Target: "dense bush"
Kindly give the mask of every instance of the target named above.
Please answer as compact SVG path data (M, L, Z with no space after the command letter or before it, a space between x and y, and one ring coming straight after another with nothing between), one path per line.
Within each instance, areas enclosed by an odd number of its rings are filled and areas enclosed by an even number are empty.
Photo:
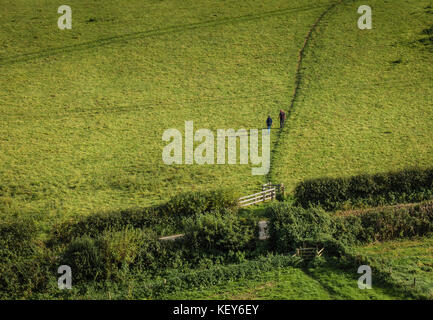
M363 205L374 206L386 204L391 204L413 202L417 202L433 198L433 168L427 169L414 168L395 172L382 173L371 175L365 174L351 177L333 178L326 178L312 179L299 183L295 189L295 203L306 208L312 205L319 205L328 210L333 210L340 209L346 206L352 206Z
M189 218L184 221L184 237L183 241L186 247L191 249L209 253L225 253L231 251L241 251L247 249L254 240L256 225L253 221L240 219L238 215L222 210L216 211L203 215L194 216Z
M34 223L30 221L18 221L10 223L4 222L0 223L0 299L4 299L25 298L34 291L41 290L46 287L49 275L49 266L51 258L47 251L45 251L42 245L35 240L37 235L37 229Z
M268 230L270 237L271 246L278 251L285 252L291 251L298 247L307 240L313 240L322 238L327 234L332 234L332 220L329 214L320 209L316 208L305 209L301 207L295 207L285 203L279 203L269 206L266 211L266 214L269 218Z
M356 215L331 216L320 209L314 208L305 209L301 207L293 207L287 204L276 204L269 207L267 213L270 218L269 223L270 242L273 248L280 252L289 252L302 245L327 247L327 254L341 255L345 246L357 244L364 244L375 241L381 241L414 236L421 236L433 231L433 202L413 205L373 208Z
M362 244L376 241L380 241L417 236L421 236L433 231L433 202L403 206L383 207L373 208L357 215L341 216L335 217L335 231L333 237L342 241L348 244Z
M100 237L98 239L103 252L102 253L108 273L108 277L117 277L123 270L127 271L136 261L141 252L143 247L153 240L147 233L140 229L135 229L127 226L125 229L113 232L107 231ZM150 251L145 253L151 255ZM149 249L147 245L145 249Z
M103 249L100 242L87 236L82 236L84 237L74 239L67 247L61 258L61 264L67 265L71 267L73 282L79 282L85 280L93 280L105 278L107 275L107 266L105 263L103 253Z
M139 272L147 274L156 274L171 268L187 268L202 265L204 261L208 264L237 260L242 260L244 250L251 249L255 242L256 223L250 219L241 218L226 209L204 214L197 214L190 217L184 218L184 236L181 240L173 241L159 241L157 234L147 229L138 229L128 226L120 230L107 230L98 236L93 238L86 235L75 239L67 245L61 258L62 263L70 266L74 275L74 280L78 282L97 279L121 279L129 272Z
M176 251L172 250L173 243L159 241L154 232L149 230L135 229L131 227L127 227L118 231L107 230L97 238L92 238L86 235L75 239L67 246L62 255L61 262L71 267L74 281L79 282L98 279L99 280L103 279L120 280L128 271L137 271L148 273L168 268L176 265L173 261L176 256Z
M222 208L231 209L237 207L237 199L234 193L228 190L220 190L213 191L193 192L182 193L176 196L166 203L156 206L140 209L131 209L112 212L105 212L93 214L77 221L68 221L54 226L50 243L52 244L67 243L73 239L80 236L87 235L94 238L99 236L106 230L120 230L128 226L135 228L151 228L162 233L172 232L178 229L182 224L182 219L189 216L222 209Z
M122 210L121 211L96 213L80 219L77 221L68 221L54 226L50 243L67 243L76 238L86 235L93 238L100 236L104 231L109 230L114 231L121 230L127 226L130 226L136 228L149 228L158 224L170 224L174 223L169 218L160 215L157 207L149 207L151 208Z
M286 268L290 266L297 266L301 263L300 259L296 257L276 255L274 256L261 257L257 260L247 261L239 264L220 266L214 266L205 270L192 270L188 272L179 271L175 271L170 275L163 279L146 282L139 282L135 287L134 297L139 298L147 297L156 298L164 294L171 293L176 291L185 290L196 288L203 288L220 283L225 282L246 279L252 279L264 272L273 271L280 268Z
M177 217L187 217L196 214L200 214L217 210L226 209L231 209L237 207L237 196L233 191L229 190L219 189L221 190L193 192L188 192L177 195L165 204L161 206L161 210L168 215L173 215Z

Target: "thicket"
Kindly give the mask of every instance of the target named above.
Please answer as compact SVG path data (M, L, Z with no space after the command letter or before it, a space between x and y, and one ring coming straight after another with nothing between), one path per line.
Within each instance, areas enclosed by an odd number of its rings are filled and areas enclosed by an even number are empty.
M295 204L307 208L310 206L322 206L326 211L331 211L350 207L369 206L378 206L388 204L418 202L431 199L433 198L433 168L425 169L415 168L393 172L381 173L371 175L367 174L359 175L351 177L331 178L322 178L305 180L297 185L294 192Z
M181 230L184 218L212 211L224 209L231 210L237 208L237 198L235 194L229 190L222 189L213 191L187 192L180 194L174 197L169 201L163 204L146 208L137 208L118 211L96 213L86 217L71 221L64 222L54 226L49 244L60 244L69 243L72 239L86 235L90 237L97 237L106 230L117 231L129 226L135 228L150 228L159 234L169 233Z
M151 273L163 269L176 266L175 262L176 258L181 258L182 252L174 250L172 242L160 242L151 230L135 229L127 226L125 229L118 231L106 231L98 237L92 238L86 235L75 239L68 244L62 254L59 263L71 266L74 281L78 283L85 281L110 279L113 280L121 280L128 272L141 271L147 273Z
M244 264L245 259L259 256L264 251L256 251L260 246L257 240L257 218L247 218L237 215L233 209L237 207L236 198L226 192L185 193L160 206L139 210L127 210L121 213L108 213L86 217L77 222L66 222L58 227L50 241L51 247L46 248L43 242L36 240L38 231L34 223L29 221L4 222L0 224L0 298L20 298L34 296L35 293L55 292L47 289L57 277L57 267L63 263L72 267L73 285L86 287L94 280L125 284L131 275L140 275L146 279L146 285L140 286L141 296L152 296L172 290L205 283L211 284L221 280L239 279L260 269L257 263ZM269 205L265 213L269 218L268 230L270 235L269 248L278 253L286 254L303 245L325 247L327 256L347 257L347 247L371 242L423 235L433 231L433 202L402 206L373 208L349 215L333 215L319 207L306 208L282 202ZM167 223L178 226L185 235L179 241L159 241L158 226ZM238 267L213 267L209 270L209 266L238 262ZM287 264L299 260L288 258Z
M370 242L425 235L433 231L433 202L403 206L396 206L372 208L356 215L332 215L320 208L311 207L307 209L290 205L286 203L280 203L269 206L266 212L269 218L270 245L279 252L289 252L305 244L312 245L316 244L329 247L327 251L337 255L346 246L366 244Z
M269 254L255 259L234 264L219 265L221 264L208 265L199 269L190 269L186 270L178 269L173 269L162 276L151 279L146 274L140 273L134 274L125 281L117 283L110 281L103 281L88 283L84 283L73 286L72 290L67 292L59 292L59 290L53 290L49 293L49 297L72 298L80 298L88 296L95 298L106 299L107 297L105 293L109 291L112 298L117 299L141 299L146 298L157 299L161 296L178 291L203 288L222 283L226 283L230 281L236 281L258 277L261 273L291 266L296 267L302 263L301 259L289 256ZM38 296L42 298L48 294L43 294ZM105 295L101 296L102 291Z
M76 238L67 245L61 256L60 264L65 264L70 266L74 274L75 281L79 282L95 280L121 280L130 272L139 272L155 276L163 273L169 269L176 269L183 270L199 268L204 265L242 261L245 257L246 253L254 248L255 240L256 225L252 220L240 218L236 215L229 212L219 210L204 214L192 216L184 220L184 237L174 241L160 241L156 233L148 229L139 229L127 227L119 231L108 230L97 237L90 237L86 235Z
M170 268L184 270L201 266L205 264L232 261L241 261L245 254L241 252L251 243L254 237L252 229L253 223L247 219L242 219L233 213L237 205L237 196L228 190L202 192L190 192L178 195L162 205L145 208L95 214L75 221L68 221L56 226L46 247L42 241L38 241L39 231L33 221L3 222L0 226L0 298L22 298L46 290L47 286L57 279L57 267L63 264L69 265L72 270L74 284L85 283L94 280L123 280L131 273L141 273L149 275L156 275ZM186 238L180 241L159 241L159 237L164 230L171 230L185 228ZM205 231L198 231L200 226L205 226Z
M106 279L123 279L128 272L142 272L155 275L171 268L184 269L199 267L203 263L209 264L242 261L247 252L255 246L256 223L254 218L241 218L233 211L237 206L237 200L232 193L222 190L206 192L191 192L179 195L162 205L143 210L132 210L124 211L119 214L107 213L88 217L76 222L67 222L57 228L50 243L62 248L60 263L69 265L75 273L74 279L78 282ZM161 234L157 232L159 226L168 224L177 227L185 236L178 241L162 241L158 239Z
M253 248L254 244L256 230L257 226L255 220L251 219L241 219L236 214L222 210L209 212L209 214L192 217L184 220L184 237L182 240L185 246L193 250L214 254L223 254L228 252L245 251Z
M10 299L25 298L31 295L35 291L39 291L44 290L48 282L50 262L52 258L44 248L43 244L37 241L37 228L32 221L23 221L19 220L14 222L0 222L0 299Z

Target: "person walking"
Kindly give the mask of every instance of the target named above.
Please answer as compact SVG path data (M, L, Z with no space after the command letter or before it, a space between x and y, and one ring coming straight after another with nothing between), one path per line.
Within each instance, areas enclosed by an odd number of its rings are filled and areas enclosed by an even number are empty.
M281 130L284 126L285 120L286 119L286 115L284 111L280 109L279 117L280 121L280 128Z
M269 114L268 117L266 121L267 126L268 130L269 135L270 133L270 132L272 124L272 119Z

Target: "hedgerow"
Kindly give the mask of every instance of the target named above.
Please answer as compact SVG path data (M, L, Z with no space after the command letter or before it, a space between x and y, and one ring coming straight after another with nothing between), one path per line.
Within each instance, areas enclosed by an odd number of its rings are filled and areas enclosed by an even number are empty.
M163 204L146 208L139 208L117 211L96 213L80 219L76 221L68 221L54 226L51 237L50 244L64 244L69 242L73 239L85 235L96 238L106 230L120 230L128 226L135 228L151 228L160 234L170 232L181 229L183 219L193 215L197 215L224 208L230 210L236 208L237 204L237 197L229 190L220 189L212 191L187 192L178 195L174 197L169 201Z
M328 234L332 234L332 220L331 215L319 208L313 208L305 209L301 207L293 206L287 203L278 203L268 206L265 214L269 217L268 230L270 237L269 241L274 249L280 252L285 252L292 251L297 247L307 240L316 240L323 237Z
M347 207L362 206L377 206L387 204L391 204L417 202L428 200L433 198L433 168L426 169L412 168L394 172L380 173L371 175L365 174L351 177L331 178L322 178L306 180L297 185L294 192L295 204L302 206L306 208L310 206L322 206L326 211L331 211Z
M333 252L339 251L343 246L366 244L370 242L425 235L433 231L433 201L419 204L404 206L372 208L356 215L342 215L332 216L321 209L312 207L307 209L282 203L268 207L270 242L273 249L279 252L289 252L305 243L312 245L316 243L333 248Z
M35 225L32 221L23 221L19 220L14 222L0 222L0 299L8 299L25 298L35 291L41 291L46 287L50 272L49 268L52 258L48 251L44 250L43 244L37 241L37 229Z
M194 216L187 219L183 222L184 236L182 240L185 246L190 249L213 254L223 254L232 251L242 251L252 247L255 239L255 233L256 225L253 220L240 219L237 215L223 210L218 211L214 211L205 215Z
M333 237L342 241L348 244L364 244L376 241L381 241L425 235L433 231L433 202L427 202L425 203L417 204L406 206L384 207L372 208L360 214L345 216L337 216L334 218L335 226Z
M159 241L152 230L134 229L128 226L124 229L119 231L106 231L97 238L92 238L86 235L75 239L68 244L62 254L60 261L61 264L65 264L71 267L74 281L79 282L94 280L121 280L125 272L141 270L140 271L148 273L168 268L174 265L172 262L173 255L183 253L170 249L171 243Z

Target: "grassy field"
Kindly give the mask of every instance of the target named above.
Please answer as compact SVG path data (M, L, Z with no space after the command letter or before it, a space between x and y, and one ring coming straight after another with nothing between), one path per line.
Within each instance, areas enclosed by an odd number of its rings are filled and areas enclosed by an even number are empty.
M182 191L216 188L228 184L244 194L255 191L264 180L264 176L251 176L251 165L165 165L162 160L162 149L168 143L161 140L165 129L174 128L183 132L184 120L193 120L195 128L223 129L262 128L269 113L275 118L279 109L288 105L293 87L298 52L310 26L331 1L326 0L218 1L128 1L119 5L119 1L76 1L72 3L72 30L58 30L57 1L12 1L4 0L0 9L0 122L0 213L8 215L34 215L39 221L50 222L103 210L113 210L156 203Z
M162 297L164 299L214 299L237 300L252 300L256 299L263 300L338 300L343 299L358 300L386 300L405 299L404 295L400 294L392 289L378 285L369 290L362 290L357 287L357 273L351 274L346 271L342 271L330 266L325 266L318 268L310 269L306 271L298 268L292 268L264 273L258 279L234 282L223 285L210 287L205 290L197 290L184 292L180 292Z
M370 257L374 258L375 265L387 271L391 271L392 278L398 283L413 286L415 278L415 287L422 292L433 299L433 236L428 237L424 237L411 240L398 240L372 244L364 247L356 248L357 252Z
M433 167L433 119L432 8L430 0L371 0L368 4L373 8L373 30L359 30L357 8L366 2L355 0L225 0L188 0L72 1L72 30L59 30L57 24L59 3L52 0L2 0L0 11L0 218L32 217L42 227L41 238L48 234L52 224L102 211L115 211L160 203L181 192L214 189L229 186L241 195L257 192L261 184L269 180L286 185L287 195L300 180L325 176L340 176L396 170L414 165ZM314 269L296 269L268 272L251 280L234 282L201 290L176 293L161 298L171 299L407 299L405 295L379 284L371 290L359 290L356 281L360 275L327 264ZM162 149L169 143L162 140L163 132L172 128L184 133L185 121L194 121L194 129L263 128L268 113L275 119L272 134L272 170L268 176L252 176L251 165L165 165L162 159ZM392 268L395 280L402 283L413 282L428 295L432 295L432 237L378 244L356 249L361 253L377 257L376 262L382 268ZM278 129L278 111L290 107L297 79L301 79L292 110L282 134ZM264 206L239 211L240 216L264 217ZM311 34L299 68L299 53L311 29Z
M0 54L1 85L0 100L0 213L8 215L34 215L41 221L53 221L103 210L114 210L157 203L181 191L213 188L229 184L244 195L256 190L266 179L262 176L251 176L251 165L164 165L161 156L163 147L162 134L168 127L183 131L185 120L193 120L195 128L262 128L267 114L276 115L279 109L288 107L293 90L298 54L306 35L318 16L328 8L332 1L224 1L130 1L120 7L116 1L75 1L73 5L73 29L61 31L57 27L57 5L54 1L25 1L7 1L1 9ZM358 1L343 1L325 15L315 30L306 49L301 71L302 79L294 109L273 156L271 180L286 183L289 192L297 182L309 177L346 175L402 168L412 165L431 166L433 157L431 133L433 118L431 112L432 88L431 41L429 21L433 12L428 1L406 2L373 1L374 30L359 30L356 26ZM276 129L272 134L272 142L276 141L278 134Z
M433 89L432 39L431 34L433 11L429 1L393 1L373 0L368 3L372 8L373 26L372 30L360 30L357 26L357 8L367 3L361 1L344 1L330 12L317 27L307 48L301 70L301 84L292 114L276 151L272 180L286 183L290 192L296 183L306 178L348 176L363 173L373 173L399 169L411 166L431 167L433 163L433 115L432 111Z

